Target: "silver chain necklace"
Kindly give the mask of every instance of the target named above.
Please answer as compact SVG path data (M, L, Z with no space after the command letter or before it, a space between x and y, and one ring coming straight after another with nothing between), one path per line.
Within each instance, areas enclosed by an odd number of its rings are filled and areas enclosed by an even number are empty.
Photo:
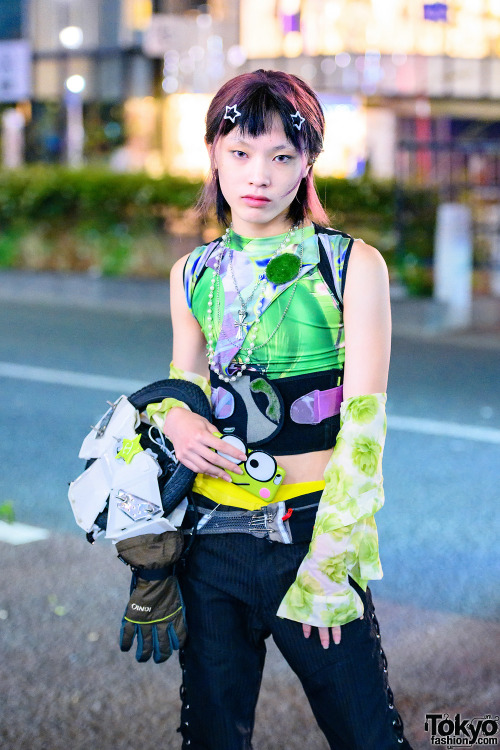
M266 279L265 274L258 279L247 300L243 299L240 289L238 287L234 273L233 264L233 249L230 247L229 266L235 288L237 292L241 305L238 311L238 321L234 325L238 328L236 338L240 341L244 338L243 334L244 322L248 314L247 308L255 292L258 288ZM282 241L272 255L269 262L279 255L288 244L291 234L298 229L298 224L290 228ZM228 229L232 230L232 223Z
M220 268L224 251L227 247L227 242L231 226L227 229L216 252L216 267L212 279L209 293L208 308L208 330L207 355L210 367L226 382L233 381L242 376L250 360L252 352L256 349L260 349L268 343L280 327L294 296L302 266L304 247L304 225L302 230L299 271L291 294L283 314L269 337L256 347L254 343L262 313L262 308L265 298L261 299L255 320L248 332L250 343L246 351L239 355L240 363L232 362L240 365L241 369L237 371L236 375L226 377L218 367L214 365L215 348L213 344L213 323L212 312L215 283L217 277L217 291L216 296L218 317L221 330L222 330L222 321L220 307ZM238 335L241 331L240 341L243 337L242 330L247 312L247 306L256 289L264 279L259 279L245 303L238 288L231 268L234 283L242 306L238 313L241 321L235 324L238 328ZM284 247L291 232L299 228L295 225L288 233L269 261L278 256L279 251Z

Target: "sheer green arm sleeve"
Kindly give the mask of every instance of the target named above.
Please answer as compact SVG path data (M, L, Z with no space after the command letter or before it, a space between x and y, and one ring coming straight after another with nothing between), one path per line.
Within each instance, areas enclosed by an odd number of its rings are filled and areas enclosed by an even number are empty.
M166 398L161 402L157 402L149 404L146 409L148 418L162 430L167 415L170 410L175 407L181 407L190 410L188 405L180 400L173 398ZM170 379L177 379L186 380L194 383L200 387L207 397L210 405L211 402L211 387L209 382L205 377L193 372L187 371L177 367L171 361L169 376Z
M384 504L382 457L386 433L385 392L349 398L341 404L341 426L333 453L325 469L324 476L326 483L318 508L313 534L309 550L298 571L296 579L286 594L277 612L278 616L317 626L335 626L350 622L363 614L363 603L348 581L348 574L365 590L369 579L382 578L382 570L379 558L377 533L374 514Z

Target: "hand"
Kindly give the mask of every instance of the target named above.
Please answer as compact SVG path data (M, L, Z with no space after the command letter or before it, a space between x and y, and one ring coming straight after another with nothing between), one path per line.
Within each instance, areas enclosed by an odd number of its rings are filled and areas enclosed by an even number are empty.
M338 645L341 639L341 626L335 626L330 628L326 627L318 627L320 641L322 645L325 649L329 647L330 643L330 635L329 631L331 630L332 637L335 644ZM302 624L304 636L309 639L311 633L312 626L304 623Z
M235 447L213 434L218 432L218 428L203 417L195 413L179 407L174 407L167 414L164 425L164 431L173 445L177 459L188 468L197 473L203 473L216 478L222 478L230 482L231 478L223 469L229 470L242 475L242 470L237 464L248 457ZM236 459L234 463L215 452L220 450Z
M183 532L175 531L156 535L150 534L133 537L118 542L116 548L121 559L132 567L134 572L130 597L122 622L120 637L120 650L129 651L137 638L136 660L140 662L148 661L152 655L156 663L164 662L170 657L173 651L183 647L186 637L186 629L182 601L177 580L172 573L172 566L180 557L183 547Z

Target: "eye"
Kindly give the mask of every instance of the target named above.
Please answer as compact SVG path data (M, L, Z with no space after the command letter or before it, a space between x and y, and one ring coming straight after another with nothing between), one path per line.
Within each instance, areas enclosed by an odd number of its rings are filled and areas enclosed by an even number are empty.
M228 435L221 438L224 442L226 442L235 447L243 453L246 453L246 447L243 441L239 438L232 435ZM237 464L244 463L239 461L233 457L220 451L217 451L218 455L219 455Z
M279 155L275 157L275 158L279 160L285 160L283 161L279 161L279 163L287 163L293 159L293 156L287 155Z
M277 466L275 459L270 454L260 451L253 451L247 459L245 466L247 474L254 479L261 482L267 482L274 476Z
M242 157L246 156L246 153L242 151L237 150L233 150L232 153L233 154L238 158L242 158Z

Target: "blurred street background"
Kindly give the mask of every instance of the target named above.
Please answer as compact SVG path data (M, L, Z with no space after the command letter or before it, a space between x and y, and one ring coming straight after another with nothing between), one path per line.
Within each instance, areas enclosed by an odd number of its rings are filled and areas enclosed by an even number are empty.
M119 626L128 596L129 574L105 540L91 547L73 520L66 487L84 468L77 455L83 437L106 409L106 401L167 376L172 346L168 278L174 260L221 232L214 219L202 225L192 208L208 166L203 141L205 111L218 86L235 75L260 68L284 70L304 78L319 94L328 124L324 150L315 164L318 188L334 226L378 247L390 271L393 318L393 348L388 395L388 434L384 459L386 506L377 514L384 578L371 585L397 706L414 750L431 747L425 714L473 719L500 714L499 467L500 409L500 1L460 0L427 3L417 0L216 0L203 5L189 0L0 0L0 386L1 390L0 555L4 572L0 589L0 748L8 750L125 750L181 747L178 725L180 671L176 656L165 665L139 664L118 649ZM258 708L255 750L327 750L296 680L271 643Z

